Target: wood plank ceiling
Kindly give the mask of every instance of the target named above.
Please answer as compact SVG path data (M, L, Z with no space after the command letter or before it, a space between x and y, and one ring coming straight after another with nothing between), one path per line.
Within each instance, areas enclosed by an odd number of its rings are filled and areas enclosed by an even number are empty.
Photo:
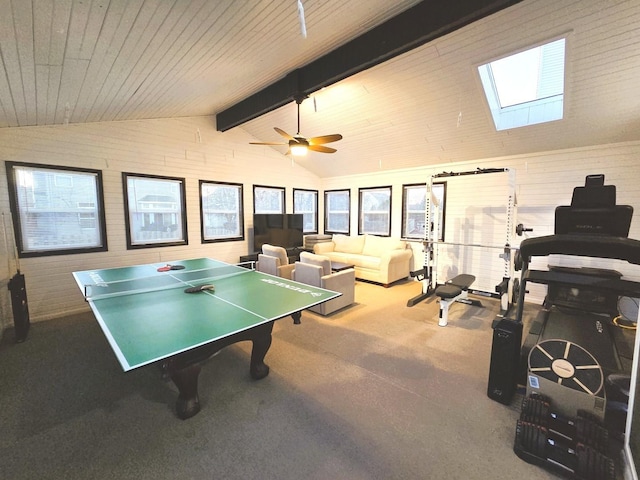
M345 138L334 145L339 151L331 155L313 153L296 162L324 177L412 167L617 142L640 140L640 100L636 87L640 72L639 40L640 2L633 0L525 0L314 93L301 105L301 133L310 136L341 133ZM242 0L0 0L0 127L12 127L217 114L417 4L419 0L387 1L304 0L307 38L302 38L296 1ZM567 35L565 119L555 123L500 132L494 130L476 75L477 64L561 35ZM292 102L239 126L258 141L280 141L274 126L296 133L296 105ZM284 154L286 147L239 146L259 158L265 148L276 148Z

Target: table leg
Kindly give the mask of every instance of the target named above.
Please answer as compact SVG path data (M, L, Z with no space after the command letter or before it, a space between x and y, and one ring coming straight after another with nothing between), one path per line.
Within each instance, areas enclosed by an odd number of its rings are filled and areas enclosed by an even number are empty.
M200 410L200 406L198 394L198 378L201 368L199 362L179 369L175 368L169 364L169 373L171 378L179 391L179 395L176 404L176 411L179 418L186 419L196 415Z
M299 311L292 314L291 315L292 318L294 322L294 324L300 324L301 322L301 311Z
M253 379L258 380L267 376L269 372L269 367L264 363L264 359L270 347L272 341L271 332L269 331L267 335L257 336L252 339L253 343L250 365L250 373Z
M269 367L263 362L272 342L273 321L271 321L211 343L173 357L163 364L163 371L169 375L180 392L176 404L176 411L179 418L186 419L196 415L200 410L200 406L198 394L198 377L201 370L201 363L222 348L237 342L250 340L253 344L250 363L250 374L252 378L258 380L266 377L269 373Z

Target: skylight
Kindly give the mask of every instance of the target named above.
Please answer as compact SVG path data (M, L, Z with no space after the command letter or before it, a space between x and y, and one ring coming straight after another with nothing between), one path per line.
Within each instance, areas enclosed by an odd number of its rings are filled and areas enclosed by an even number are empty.
M480 66L478 70L497 131L563 119L564 87L565 40L562 38Z

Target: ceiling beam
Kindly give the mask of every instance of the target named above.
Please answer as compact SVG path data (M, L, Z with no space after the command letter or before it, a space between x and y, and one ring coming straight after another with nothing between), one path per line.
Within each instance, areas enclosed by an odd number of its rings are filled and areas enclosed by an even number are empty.
M217 130L225 131L276 109L290 102L300 95L309 95L314 92L454 31L462 27L522 1L523 0L467 0L445 1L424 0L418 4L312 62L294 71L258 92L217 114L216 118Z

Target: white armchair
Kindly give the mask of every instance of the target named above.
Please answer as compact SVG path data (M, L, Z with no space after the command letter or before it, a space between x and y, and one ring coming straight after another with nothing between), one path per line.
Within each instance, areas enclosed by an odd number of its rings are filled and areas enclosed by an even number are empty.
M291 280L294 268L294 264L289 264L287 253L283 247L275 246L268 244L262 244L262 253L258 255L258 260L256 264L256 270Z
M327 315L354 303L355 299L355 270L352 268L333 273L331 270L331 261L326 257L306 252L300 253L300 260L294 264L295 268L293 272L293 280L302 283L330 290L341 293L342 295L319 305L310 308L309 310L323 315Z

